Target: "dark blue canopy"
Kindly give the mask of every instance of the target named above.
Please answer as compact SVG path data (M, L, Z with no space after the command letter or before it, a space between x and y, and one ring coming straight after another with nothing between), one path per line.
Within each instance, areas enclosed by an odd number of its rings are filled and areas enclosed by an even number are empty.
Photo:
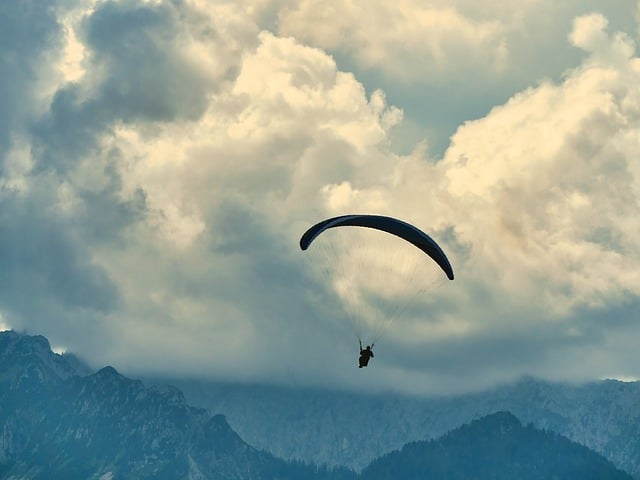
M380 230L397 236L413 244L432 258L442 269L450 280L454 280L454 275L452 267L444 252L434 240L425 233L409 223L393 218L385 216L373 215L344 215L327 219L320 222L308 229L303 235L300 240L300 246L302 250L306 250L318 235L330 228L345 226L354 226L365 227Z

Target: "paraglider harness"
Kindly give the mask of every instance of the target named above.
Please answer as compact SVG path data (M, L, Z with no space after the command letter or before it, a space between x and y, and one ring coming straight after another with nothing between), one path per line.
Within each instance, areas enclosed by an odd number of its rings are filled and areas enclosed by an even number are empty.
M369 361L374 355L371 349L375 346L373 342L367 349L363 349L361 339L359 338L358 337L360 350L359 364L359 368L367 367Z

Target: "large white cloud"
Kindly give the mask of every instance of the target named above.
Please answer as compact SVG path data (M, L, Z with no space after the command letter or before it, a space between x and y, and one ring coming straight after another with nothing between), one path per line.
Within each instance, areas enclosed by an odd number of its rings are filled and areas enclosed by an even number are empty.
M263 32L255 49L249 49L242 57L235 80L210 97L206 112L196 120L178 118L171 122L120 122L100 138L98 155L92 154L71 174L79 185L91 182L91 166L112 159L120 179L119 199L132 204L142 195L145 208L143 219L124 228L125 249L119 244L98 249L95 257L121 288L125 308L110 319L127 333L114 354L129 366L150 366L164 370L197 369L206 358L206 373L229 374L229 369L244 375L280 375L299 353L297 343L308 341L305 336L315 331L318 354L332 339L318 318L304 303L305 291L296 289L306 274L301 269L297 238L309 220L323 213L327 187L349 180L357 170L366 169L369 158L381 159L387 150L386 131L402 118L399 110L387 107L380 91L367 98L364 88L352 75L338 71L334 62L321 52ZM159 342L166 343L163 363L139 345L149 345L154 352ZM279 343L286 331L295 332L292 346L283 352Z
M422 2L411 0L381 0L362 4L348 0L320 1L285 2L278 16L277 28L280 33L329 51L337 57L340 68L356 72L360 80L371 87L384 89L392 103L402 105L405 112L405 121L393 134L392 139L395 149L400 152L410 151L413 144L426 137L432 154L441 157L448 144L448 138L463 121L485 116L492 106L506 102L514 93L545 79L559 80L564 71L581 63L581 53L565 41L573 18L596 11L603 12L611 22L612 29L635 36L637 29L635 18L637 3L631 0L605 4L596 0L576 0L568 2L555 2L548 0L532 0L513 2L490 1L481 3L467 0Z
M500 71L505 68L508 54L503 25L494 19L472 19L448 2L426 4L409 0L391 2L387 1L371 2L364 4L352 1L327 2L307 0L282 10L280 16L280 29L283 34L289 34L327 49L346 52L365 68L378 68L402 83L420 78L426 83L438 82L440 78L456 73L489 70Z
M476 258L492 271L501 272L505 290L521 287L518 277L537 278L538 296L552 308L561 310L574 304L600 305L609 301L617 301L627 292L638 294L638 278L633 267L640 259L637 238L638 226L634 214L638 201L638 165L636 154L638 143L638 60L633 57L633 45L629 38L606 35L604 17L593 15L577 19L571 38L577 45L590 50L590 56L581 67L571 72L561 84L546 83L518 94L505 105L495 108L487 117L461 127L453 138L442 165L450 182L449 192L472 213L469 220L456 224L459 238L481 254ZM530 293L531 284L524 288Z
M606 6L596 2L564 2L560 4L546 0L532 0L516 2L489 1L481 4L469 0L423 2L412 0L391 1L383 0L363 4L349 0L327 2L305 0L301 2L293 2L280 10L278 24L280 32L349 57L365 68L378 70L391 77L397 82L426 85L455 82L458 86L457 77L464 76L469 85L494 81L504 76L517 78L524 74L529 82L539 78L531 78L532 73L547 75L555 71L554 62L562 61L565 69L567 60L572 58L569 46L561 41L566 36L572 17L592 12L594 8L604 9L615 18L617 26L633 33L636 24L629 18L625 21L623 11L629 16L636 3L632 0Z

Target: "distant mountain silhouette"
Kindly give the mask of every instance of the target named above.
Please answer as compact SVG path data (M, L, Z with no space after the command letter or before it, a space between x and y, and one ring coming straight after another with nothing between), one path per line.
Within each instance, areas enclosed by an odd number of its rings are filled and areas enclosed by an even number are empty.
M351 479L354 474L346 469L333 471L281 460L248 445L232 430L222 415L210 416L205 410L188 406L181 392L175 388L145 387L142 382L124 377L111 367L106 367L91 375L79 377L76 362L51 352L48 341L44 337L21 335L10 331L0 333L0 479L19 478L56 480L97 479L256 479Z
M188 403L225 415L231 426L244 440L281 458L331 465L344 465L360 470L381 455L400 448L411 441L437 438L449 431L473 420L498 411L510 411L525 424L532 423L536 428L554 431L603 455L618 467L640 478L640 382L624 382L609 380L578 384L553 383L532 378L525 378L516 382L477 393L427 398L389 394L373 395L326 389L285 387L177 379L153 381L159 384L169 381L183 391Z
M631 476L617 469L603 457L584 447L554 433L523 426L510 412L499 412L474 421L436 440L416 442L407 445L399 451L388 454L375 461L362 472L362 476L368 480L422 479L473 480L538 480L561 479L600 480L632 480Z
M87 376L87 367L73 356L54 354L45 337L24 335L9 331L0 333L0 479L77 480L159 479L210 480L289 480L476 479L560 480L565 479L630 480L630 476L616 469L601 456L556 434L525 427L510 413L500 413L483 418L451 432L437 440L414 442L373 462L359 475L345 468L329 469L281 459L248 445L229 425L223 415L210 415L206 410L188 405L181 391L171 386L146 386L140 381L127 378L109 366ZM319 432L309 431L306 438L314 438ZM381 409L375 421L385 421ZM295 442L302 440L298 437L289 440Z

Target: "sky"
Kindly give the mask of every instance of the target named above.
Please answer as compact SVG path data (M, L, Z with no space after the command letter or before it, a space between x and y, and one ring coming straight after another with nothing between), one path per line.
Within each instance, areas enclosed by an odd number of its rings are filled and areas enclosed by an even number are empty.
M111 365L130 375L158 375L422 394L462 393L528 376L557 381L640 378L640 58L640 3L635 0L519 0L515 1L387 0L158 0L11 0L0 4L0 297L0 327L47 336L55 349L72 351L96 367ZM350 213L369 213L399 217L428 233L445 250L457 277L451 282L422 254L390 236L355 228L325 233L304 253L297 244L303 231L323 218ZM357 370L357 325L368 343L381 331L370 368Z

